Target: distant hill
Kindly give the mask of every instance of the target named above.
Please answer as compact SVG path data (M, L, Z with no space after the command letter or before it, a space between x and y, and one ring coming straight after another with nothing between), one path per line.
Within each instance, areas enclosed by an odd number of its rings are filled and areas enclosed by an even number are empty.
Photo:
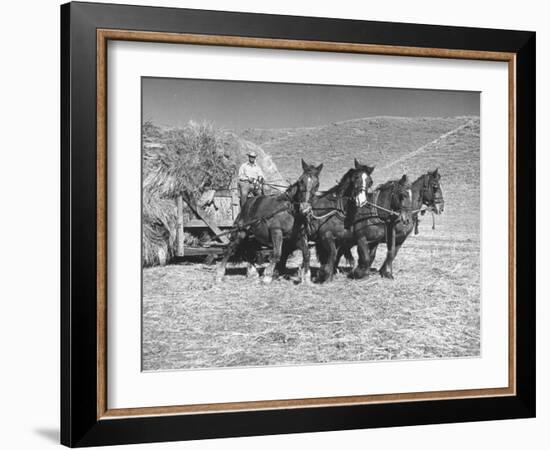
M296 179L301 172L300 158L313 163L325 162L321 188L328 188L352 165L354 156L364 163L377 165L376 177L382 175L386 177L391 174L381 174L380 169L398 158L417 149L444 134L472 120L479 122L478 118L467 117L431 118L373 117L339 122L317 127L274 129L249 129L239 132L240 136L260 146L270 155L282 174L292 180ZM395 167L392 173L396 170L395 177L402 167Z
M321 178L321 189L328 189L352 166L354 156L364 163L377 166L373 174L374 184L399 177L406 172L413 181L423 173L438 167L441 173L447 212L440 218L442 222L455 221L458 229L474 236L479 232L479 219L480 123L477 115L445 118L430 118L378 117L350 120L316 127L275 129L248 129L238 133L241 137L260 146L272 159L284 178L295 180L301 173L300 159L304 158L309 163L325 163Z

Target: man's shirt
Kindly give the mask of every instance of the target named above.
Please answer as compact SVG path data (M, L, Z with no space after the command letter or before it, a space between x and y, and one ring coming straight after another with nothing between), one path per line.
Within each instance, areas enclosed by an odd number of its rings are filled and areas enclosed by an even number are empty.
M250 162L246 162L241 165L238 173L238 177L240 181L248 181L249 178L253 178L256 179L260 177L264 178L263 172L259 165L255 164L251 164Z

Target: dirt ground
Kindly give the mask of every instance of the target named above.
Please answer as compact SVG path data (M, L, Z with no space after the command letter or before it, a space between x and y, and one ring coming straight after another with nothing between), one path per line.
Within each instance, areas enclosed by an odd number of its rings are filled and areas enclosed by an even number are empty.
M464 357L480 356L480 305L479 262L478 243L468 239L456 240L451 243L430 230L423 230L424 235L410 238L403 247L394 264L395 281L387 280L374 273L365 280L349 280L343 272L329 285L297 285L292 277L280 279L267 286L254 279L247 279L243 269L235 268L229 271L224 282L215 282L215 266L198 264L176 265L144 269L143 326L143 370L159 370L218 367L304 364L351 361ZM386 247L380 246L375 268L381 264Z

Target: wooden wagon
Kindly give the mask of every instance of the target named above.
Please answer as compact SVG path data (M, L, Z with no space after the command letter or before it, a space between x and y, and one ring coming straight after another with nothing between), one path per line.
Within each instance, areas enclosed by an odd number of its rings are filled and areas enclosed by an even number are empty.
M206 257L206 262L212 262L223 253L229 241L229 233L225 233L234 227L235 220L240 212L240 202L236 188L206 192L196 203L182 196L177 197L177 235L176 262L197 257ZM264 248L258 251L258 261L265 261L272 253L272 249ZM186 232L200 238L197 245L185 245L185 239Z
M223 252L229 241L228 235L220 234L232 228L240 210L239 198L235 189L211 191L206 193L196 202L181 196L177 197L177 245L176 258L182 259L187 257L206 256L212 256L212 259ZM186 231L200 239L198 245L185 245L185 235Z

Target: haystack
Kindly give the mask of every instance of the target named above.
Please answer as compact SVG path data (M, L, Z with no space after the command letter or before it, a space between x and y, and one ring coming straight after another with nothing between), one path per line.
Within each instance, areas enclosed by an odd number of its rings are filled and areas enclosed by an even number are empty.
M258 154L258 163L262 168L268 181L277 184L285 184L275 165L269 156L258 146L242 139L234 133L215 129L211 124L190 122L183 128L161 128L147 121L142 127L143 191L142 266L164 265L175 255L176 243L177 211L175 199L180 195L188 202L197 202L205 193L218 190L235 188L238 166L247 159L246 155L251 149ZM191 245L196 244L198 238L186 232L184 244ZM188 209L188 215L193 213Z

